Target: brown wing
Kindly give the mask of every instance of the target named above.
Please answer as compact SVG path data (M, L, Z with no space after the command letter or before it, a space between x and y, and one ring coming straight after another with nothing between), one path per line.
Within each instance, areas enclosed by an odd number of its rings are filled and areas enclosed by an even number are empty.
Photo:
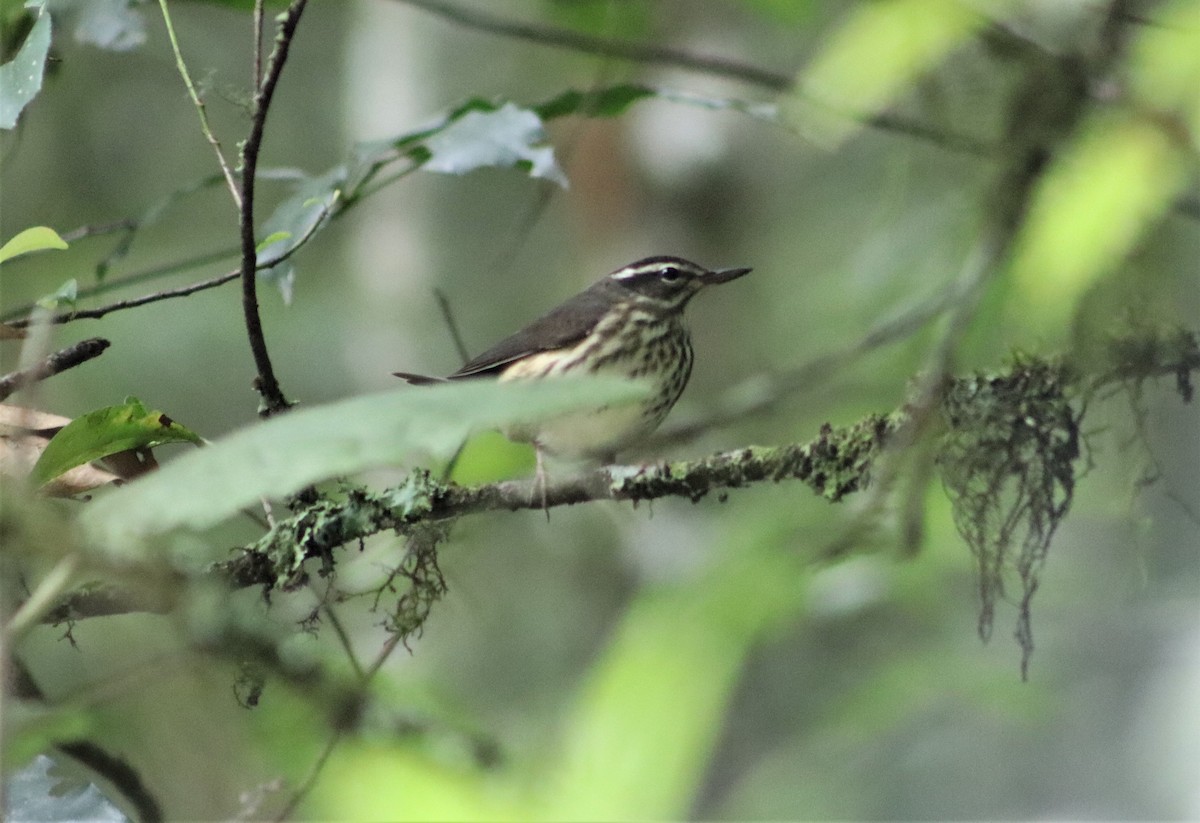
M454 379L492 375L516 360L535 353L571 346L583 339L612 306L619 286L607 280L602 280L536 320L522 330L503 340L471 360L447 379Z

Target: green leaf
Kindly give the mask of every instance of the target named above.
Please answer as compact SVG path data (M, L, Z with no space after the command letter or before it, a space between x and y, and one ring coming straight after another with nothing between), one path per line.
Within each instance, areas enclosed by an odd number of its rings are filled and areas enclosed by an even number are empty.
M567 179L555 161L552 148L545 144L547 139L541 118L531 110L506 103L493 111L469 111L425 140L423 146L430 154L421 167L428 171L452 174L462 174L484 167L526 167L531 176L555 182L566 188Z
M888 105L916 79L930 70L988 21L967 0L882 0L859 5L800 77L796 94L788 108L790 119L816 139L830 143L838 143L863 126L865 119Z
M302 176L296 186L293 194L281 203L262 226L265 238L260 244L259 264L270 264L278 260L291 251L296 244L309 237L318 230L320 222L326 219L338 198L346 176L346 168L340 165L317 177ZM259 274L268 281L273 279L269 270Z
M566 738L541 783L547 787L541 819L650 820L684 819L693 807L722 728L728 705L749 652L769 632L790 621L805 599L804 571L800 560L779 552L773 543L718 547L712 566L692 580L647 589L633 602L582 690L579 703L569 721Z
M30 479L33 484L41 486L73 468L118 452L173 442L202 443L199 436L172 420L160 411L148 410L137 398L128 398L125 403L95 410L75 419L65 426L50 440L31 472Z
M613 117L623 113L633 102L662 94L651 88L628 83L592 91L568 91L525 109L510 103L501 104L477 97L464 101L436 120L417 129L388 139L361 142L355 146L350 160L316 176L302 175L293 195L283 201L264 224L263 230L268 236L290 231L292 242L263 243L260 261L268 264L287 253L299 240L321 229L317 222L336 208L355 202L366 184L391 163L406 158L414 169L459 174L490 166L527 168L530 174L564 184L566 179L545 142L543 121L571 115ZM713 108L737 107L718 101L689 96L678 101ZM272 268L259 275L283 286L283 278Z
M48 311L52 311L61 305L66 304L73 308L77 300L78 284L74 277L66 281L53 293L39 298L36 302L39 307Z
M20 232L0 247L0 263L24 254L50 249L61 250L67 249L68 245L53 229L43 226L36 226L24 230Z
M1064 327L1079 297L1096 279L1118 266L1152 221L1163 214L1187 180L1188 166L1179 148L1157 122L1139 117L1113 115L1098 118L1087 124L1076 142L1061 153L1039 183L1014 250L1012 276L1022 298L1022 308L1034 322L1045 327Z
M45 63L51 40L51 21L49 13L43 9L39 11L37 20L14 58L0 67L0 129L13 129L22 111L41 89Z
M1136 40L1131 44L1128 70L1132 88L1138 97L1160 110L1178 112L1187 123L1187 128L1180 130L1179 137L1189 139L1193 148L1200 147L1200 96L1196 93L1200 85L1200 5L1191 0L1176 0L1156 6L1153 25L1138 27Z
M629 106L638 101L659 94L656 90L650 87L636 84L623 84L592 91L569 90L549 100L530 108L545 121L576 114L584 116L599 117L615 117L625 112Z
M261 255L262 251L275 243L284 241L290 239L293 235L291 231L283 230L279 230L269 234L260 241L256 247L256 251Z
M422 388L411 387L290 412L241 430L208 447L177 458L153 474L141 478L93 502L82 517L88 526L115 546L123 546L133 538L183 527L199 529L211 526L263 497L281 497L324 479L387 465L397 465L420 450L443 458L449 456L470 432L553 417L573 409L632 401L645 394L646 386L622 380L582 378L534 384L469 381Z

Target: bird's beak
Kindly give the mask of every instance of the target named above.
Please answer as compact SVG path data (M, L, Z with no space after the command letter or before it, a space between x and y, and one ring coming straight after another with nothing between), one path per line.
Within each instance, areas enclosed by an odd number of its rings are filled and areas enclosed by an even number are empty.
M751 272L751 268L725 269L724 270L710 271L703 277L703 281L706 285L719 284L731 281Z

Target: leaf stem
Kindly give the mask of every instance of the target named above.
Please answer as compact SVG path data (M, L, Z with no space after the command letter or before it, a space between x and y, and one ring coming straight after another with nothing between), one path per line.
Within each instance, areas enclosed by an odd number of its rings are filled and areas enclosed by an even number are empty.
M241 196L232 170L225 156L219 141L212 130L207 116L205 104L198 94L183 57L168 8L167 0L159 0L159 4L178 69L187 89L190 98L199 116L202 132L214 150L223 175L237 208L241 209L242 203Z

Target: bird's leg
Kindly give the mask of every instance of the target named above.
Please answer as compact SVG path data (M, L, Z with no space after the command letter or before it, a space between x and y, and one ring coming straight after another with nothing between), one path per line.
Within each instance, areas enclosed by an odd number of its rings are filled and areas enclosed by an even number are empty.
M531 497L531 504L539 495L542 508L549 523L550 517L547 499L547 478L543 448L535 441L534 445L536 461L535 478L533 493Z

